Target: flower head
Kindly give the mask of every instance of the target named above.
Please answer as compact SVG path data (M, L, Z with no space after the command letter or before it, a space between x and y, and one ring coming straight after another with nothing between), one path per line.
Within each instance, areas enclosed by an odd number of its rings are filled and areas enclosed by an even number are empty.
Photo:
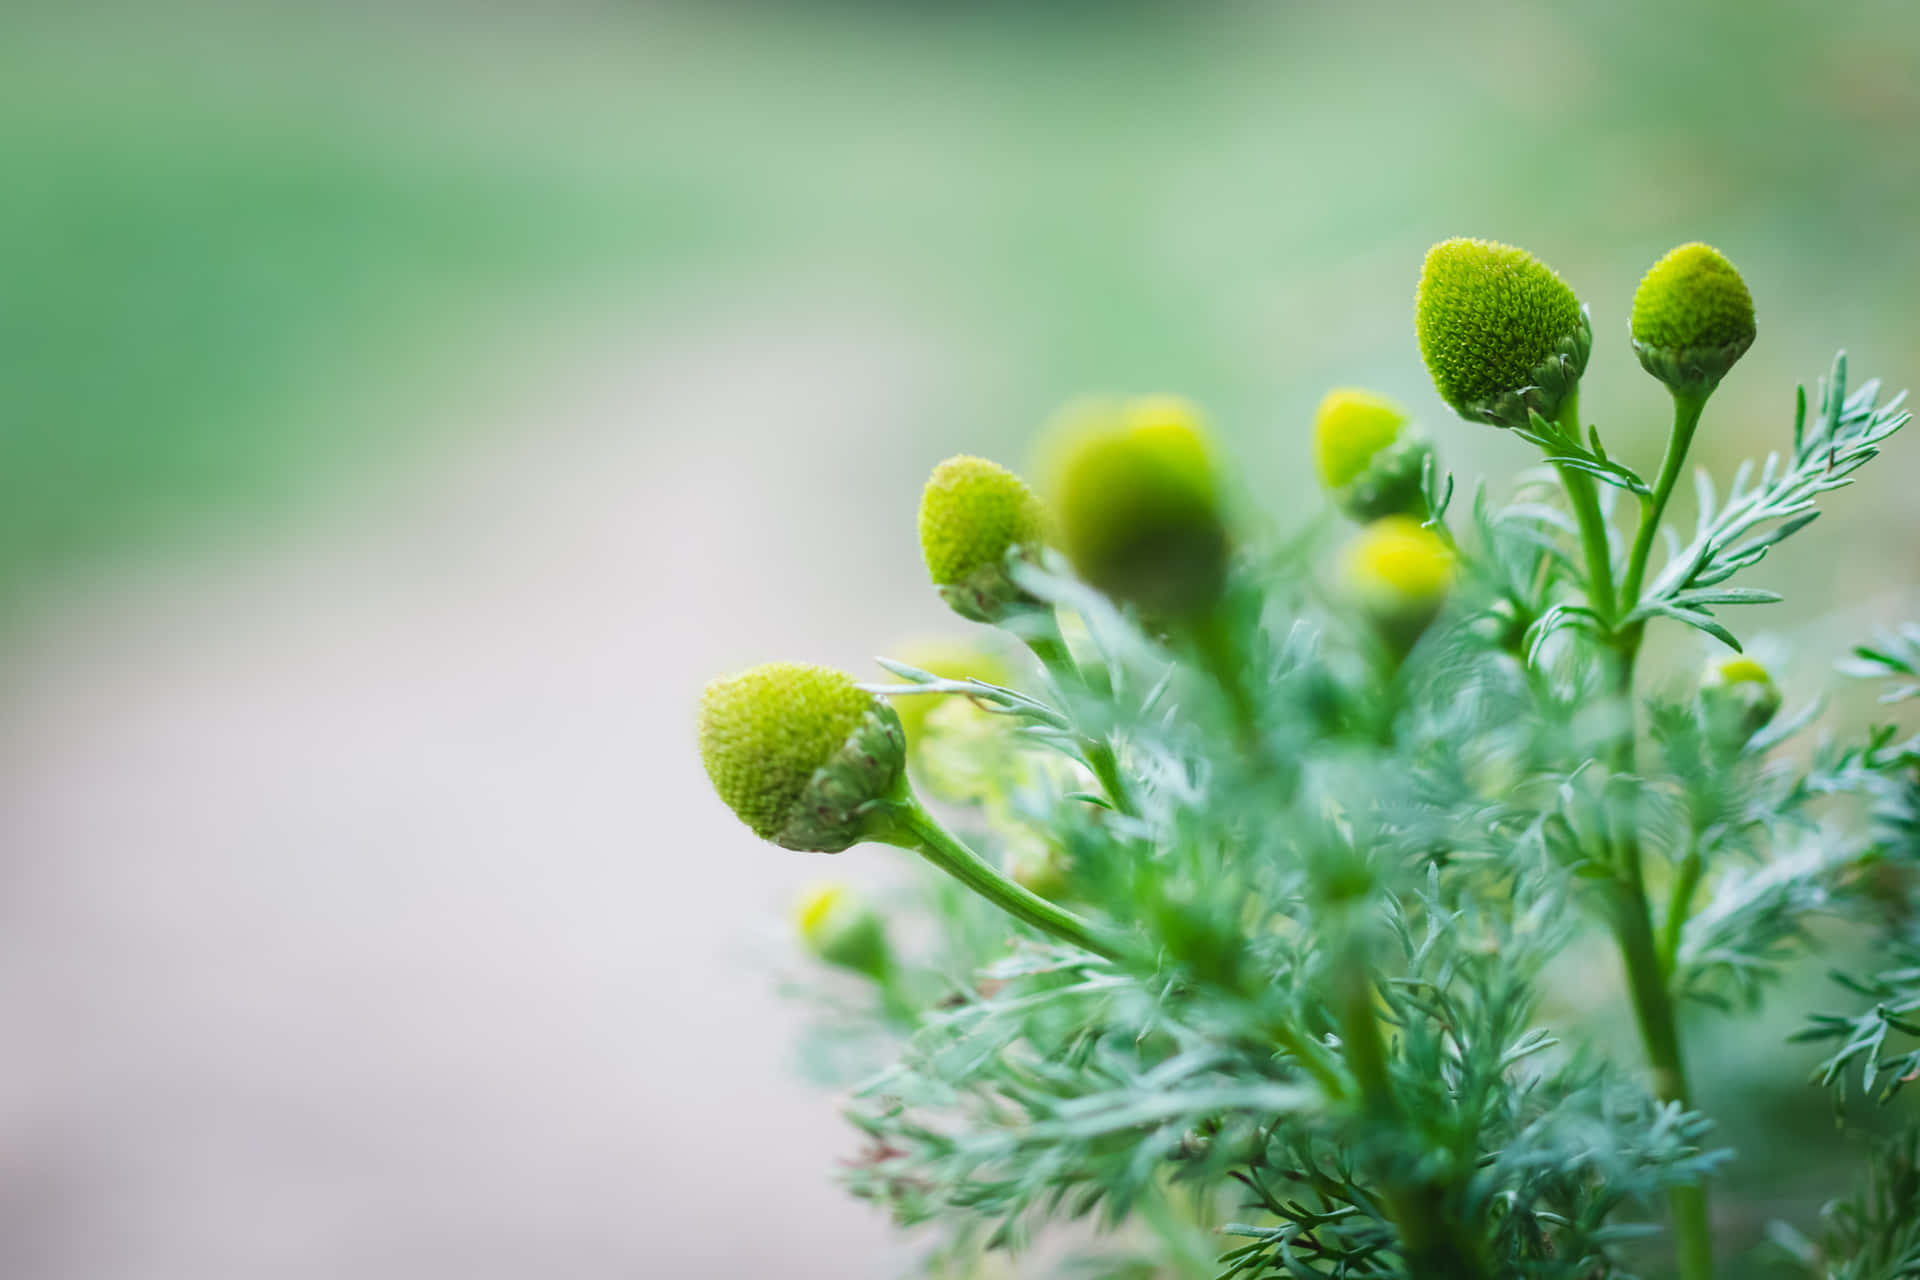
M1702 676L1700 688L1700 708L1704 726L1709 734L1722 743L1738 747L1773 720L1783 703L1783 695L1764 666L1743 653L1709 662Z
M1753 300L1741 275L1725 257L1708 245L1695 242L1675 248L1656 263L1640 282L1634 297L1631 326L1633 345L1645 369L1677 392L1698 394L1710 391L1752 343L1757 333Z
M1052 507L1059 518L1063 548L1077 573L1089 584L1153 617L1187 616L1209 609L1223 590L1230 542L1222 511L1214 460L1197 408L1177 398L1156 397L1125 402L1089 402L1073 407L1066 416L1053 467Z
M1530 410L1552 419L1583 374L1591 346L1591 326L1576 295L1551 269L1523 249L1490 241L1460 238L1435 244L1426 257L1416 299L1416 326L1423 357L1441 397L1463 417L1504 426L1525 426Z
M1376 392L1341 387L1328 393L1321 402L1315 417L1315 454L1320 479L1343 511L1355 519L1365 520L1396 513L1415 513L1422 505L1422 477L1432 446L1412 424L1405 408Z
M793 663L771 663L711 683L703 693L698 724L702 761L718 795L755 834L790 849L836 852L869 836L867 810L902 784L905 739L897 715L884 701L859 688L849 675L829 668Z
M1396 641L1410 644L1435 616L1451 587L1455 572L1455 558L1443 538L1411 516L1397 515L1379 519L1362 530L1347 549L1341 567L1341 585L1362 611Z
M1048 522L1044 508L1021 478L987 459L963 455L947 459L934 469L923 491L918 520L922 553L931 579L951 608L973 621L998 622L1014 605L1027 600L1026 594L1008 575L1008 560L1013 555L1032 557L1047 540Z
M794 920L802 941L809 951L825 962L881 981L891 967L891 954L883 921L850 886L835 881L809 886L794 903Z

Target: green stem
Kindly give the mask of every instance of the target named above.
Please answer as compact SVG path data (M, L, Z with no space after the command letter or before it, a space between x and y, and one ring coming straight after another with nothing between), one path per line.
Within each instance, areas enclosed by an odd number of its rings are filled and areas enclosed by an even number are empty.
M1109 959L1119 960L1124 950L1119 940L1077 915L1050 902L1007 878L954 837L910 795L894 803L888 815L890 829L874 837L913 851L1008 914L1056 938Z
M1679 866L1675 882L1671 888L1661 940L1661 958L1663 970L1670 982L1675 971L1685 925L1691 913L1692 901L1703 874L1704 864L1696 841L1690 840Z
M1487 1265L1464 1230L1457 1211L1449 1206L1447 1188L1436 1180L1395 1177L1384 1180L1382 1200L1400 1235L1408 1273L1416 1276L1471 1280L1488 1275ZM1383 1126L1402 1127L1410 1123L1392 1086L1386 1047L1374 1006L1372 986L1365 959L1351 945L1336 980L1335 1011L1346 1061L1360 1088L1363 1101Z
M1085 674L1074 661L1060 633L1054 616L1049 612L1040 623L1021 637L1056 682L1069 691L1086 687ZM1081 734L1078 742L1083 754L1109 800L1118 812L1137 817L1137 810L1129 785L1119 767L1117 756L1110 739Z
M1588 573L1589 604L1600 616L1604 624L1611 626L1616 615L1616 598L1613 579L1610 542L1606 520L1601 510L1595 481L1589 474L1567 466L1558 466L1558 470L1578 526ZM1557 416L1558 423L1579 435L1577 389L1565 397Z
M1241 647L1232 633L1230 621L1224 609L1218 607L1191 622L1187 628L1187 636L1203 668L1214 680L1228 700L1230 714L1242 748L1257 761L1264 759L1257 702L1248 678L1248 669Z
M1667 974L1656 948L1649 906L1640 872L1637 841L1628 842L1632 855L1621 883L1615 930L1625 964L1629 991L1637 1023L1652 1071L1655 1093L1662 1100L1691 1106L1685 1066ZM1668 1195L1681 1278L1685 1280L1713 1280L1713 1245L1706 1189L1698 1183L1673 1188Z
M1656 1097L1691 1108L1690 1093L1670 983L1672 967L1656 938L1650 901L1646 889L1637 814L1628 814L1619 846L1619 872L1615 887L1614 933L1622 955L1630 1000L1651 1072ZM1681 1280L1713 1280L1713 1243L1706 1188L1698 1183L1670 1189L1669 1206ZM1614 765L1621 773L1634 770L1633 680L1643 623L1616 634L1614 660L1617 694L1630 719L1616 747ZM1667 932L1677 940L1677 931L1685 917L1678 884L1667 922ZM1697 850L1691 850L1680 869L1682 884L1699 878ZM1690 900L1693 888L1688 883L1683 897Z
M1629 995L1658 1098L1690 1106L1689 1088L1670 985L1670 969L1663 964L1645 884L1637 816L1629 814L1619 844L1619 874L1615 882L1614 931L1622 955ZM1592 477L1563 467L1560 472L1579 526L1588 573L1590 602L1609 627L1636 605L1654 535L1681 470L1703 402L1677 401L1675 426L1653 496L1644 510L1620 596L1614 592L1608 531ZM1668 1198L1681 1280L1713 1280L1713 1247L1706 1189L1697 1184L1673 1188ZM1611 658L1616 691L1628 718L1612 755L1617 772L1630 773L1635 769L1634 674L1645 623L1637 623L1613 633ZM1562 405L1559 421L1577 431L1578 418L1574 396ZM1668 932L1675 929L1670 909Z
M1641 520L1629 558L1627 571L1619 603L1623 614L1630 612L1638 603L1648 562L1666 508L1682 472L1707 396L1675 393L1674 398L1674 423L1651 497L1643 504Z

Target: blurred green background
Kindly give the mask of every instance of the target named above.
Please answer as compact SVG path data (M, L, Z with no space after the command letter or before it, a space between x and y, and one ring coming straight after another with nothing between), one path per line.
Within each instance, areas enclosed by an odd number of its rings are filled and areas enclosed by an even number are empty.
M1715 470L1786 440L1794 384L1823 374L1836 347L1897 386L1920 381L1920 12L1907 0L1561 3L757 3L458 5L415 1L382 5L11 5L0 40L0 594L17 644L10 795L34 813L101 812L106 754L55 778L19 765L93 714L112 743L125 728L94 669L46 666L80 634L137 636L101 664L195 693L155 719L259 693L228 672L194 684L151 655L151 619L113 601L122 577L158 571L173 601L229 576L234 549L346 541L369 501L430 507L448 474L500 473L414 564L422 582L464 573L479 602L420 649L542 706L561 670L579 673L579 718L516 728L498 775L517 777L604 705L621 758L680 762L692 683L780 643L853 663L906 630L942 625L904 532L927 465L959 450L1023 461L1035 424L1082 390L1181 391L1209 409L1256 499L1284 517L1312 509L1304 426L1328 385L1369 384L1417 405L1461 478L1508 476L1529 460L1511 439L1449 419L1425 380L1411 329L1412 284L1430 242L1467 233L1531 247L1590 303L1599 340L1582 405L1619 454L1651 468L1664 432L1665 395L1630 358L1624 320L1638 275L1674 243L1705 238L1739 263L1759 303L1760 341L1722 390L1699 440ZM1793 598L1766 617L1816 684L1841 643L1914 609L1920 453L1906 440L1762 575ZM1777 1210L1806 1222L1821 1172L1807 1154L1832 1128L1772 1024L1732 1037L1711 1022L1707 1094L1763 1108L1731 1137L1756 1155L1743 1233ZM524 601L523 566L480 535L497 511L654 512L637 540L540 544L526 582L574 567L580 632L604 625L623 647L594 659L536 629L494 666L469 652L493 627L559 625ZM528 803L568 809L558 842L627 850L647 818L598 758L580 766L605 787L599 811L557 782ZM198 637L289 606L258 583L300 578L312 562L272 551L212 622L184 604L166 634ZM303 607L342 626L340 645L378 668L407 591ZM332 737L319 710L298 701L272 722L303 745L282 760L233 728L235 759L277 759L291 789ZM389 760L404 781L384 814L468 805L473 791ZM693 1091L718 1021L683 1003L688 1048L643 1060ZM49 818L14 842L26 864L102 843L93 828ZM606 699L618 663L654 670L662 701ZM738 836L692 798L674 830L691 846ZM639 794L705 796L690 764L664 763ZM718 1155L674 1170L694 1196L724 1196ZM589 409L622 444L610 465L570 422ZM622 368L642 385L611 405L574 396ZM264 684L322 700L304 657ZM197 811L166 811L143 832L162 851ZM107 593L77 624L62 611L75 593ZM592 505L555 477L597 473ZM290 840L262 801L259 841ZM62 908L107 929L78 888ZM228 777L182 804L225 805Z
M1440 416L1417 363L1407 312L1420 252L1446 234L1479 234L1529 245L1566 275L1592 306L1600 335L1593 412L1635 456L1650 452L1661 398L1625 354L1622 317L1639 272L1674 241L1708 237L1742 265L1760 301L1763 335L1707 444L1723 454L1782 423L1793 381L1822 373L1835 344L1895 378L1919 364L1920 20L1909 3L1325 4L872 3L638 6L41 7L13 12L0 51L0 362L4 581L177 531L216 504L258 504L321 472L407 445L397 409L369 431L368 396L468 378L476 357L532 345L514 330L537 301L614 299L669 315L742 294L781 295L822 312L874 304L934 337L957 376L902 432L1011 453L1052 405L1084 387L1180 388L1212 409L1265 488L1294 473L1302 417L1330 381L1376 382ZM1518 456L1474 437L1470 450L1511 468Z

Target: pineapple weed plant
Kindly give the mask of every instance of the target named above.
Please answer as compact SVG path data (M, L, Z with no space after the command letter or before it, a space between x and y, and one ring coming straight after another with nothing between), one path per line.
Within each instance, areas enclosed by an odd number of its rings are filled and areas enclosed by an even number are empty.
M1909 417L1872 382L1850 390L1844 355L1765 460L1741 465L1725 492L1697 473L1698 518L1690 537L1662 527L1710 396L1756 335L1748 287L1723 255L1699 243L1677 248L1648 271L1632 303L1632 350L1671 393L1674 425L1651 481L1609 453L1578 411L1593 336L1588 313L1562 278L1521 248L1462 238L1432 248L1417 288L1417 340L1440 396L1463 418L1514 433L1544 456L1505 503L1480 490L1462 512L1429 440L1390 399L1353 389L1327 395L1314 426L1317 472L1351 527L1261 536L1194 408L1174 398L1076 402L1049 433L1043 499L994 462L960 456L938 466L923 493L919 534L933 585L957 614L1016 636L1039 660L1032 681L976 649L884 664L896 681L870 685L832 669L778 662L713 682L702 700L699 749L718 794L757 835L794 850L893 844L946 871L894 919L832 884L800 903L801 938L864 994L853 1007L893 1061L856 1089L850 1111L866 1141L846 1180L902 1220L945 1229L933 1264L1020 1243L1046 1222L1094 1214L1126 1254L1071 1263L1105 1275L1536 1277L1717 1274L1709 1195L1726 1160L1690 1078L1678 1024L1688 1006L1747 1011L1810 945L1816 916L1852 917L1887 957L1880 973L1846 977L1835 1010L1808 1015L1798 1036L1835 1045L1818 1082L1885 1100L1920 1068L1920 927L1902 886L1920 854L1920 743L1886 727L1788 750L1818 706L1783 716L1781 690L1742 646L1722 608L1779 599L1745 578L1773 545L1800 532ZM1920 1277L1920 1152L1912 1135L1862 1144L1861 1192L1828 1208L1824 1240L1777 1231L1782 1264L1830 1277ZM1616 955L1640 1045L1583 1042L1577 984L1597 942ZM1694 690L1640 689L1634 670L1650 625L1702 631L1716 652ZM1920 628L1860 646L1845 665L1896 700L1920 694Z

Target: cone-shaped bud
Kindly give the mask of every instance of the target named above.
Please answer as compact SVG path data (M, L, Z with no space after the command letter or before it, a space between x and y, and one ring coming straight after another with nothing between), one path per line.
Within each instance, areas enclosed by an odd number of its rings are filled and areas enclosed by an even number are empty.
M1552 420L1577 386L1591 351L1591 324L1575 293L1548 267L1523 249L1490 241L1461 238L1435 244L1426 257L1416 299L1416 325L1422 354L1440 396L1464 418L1505 427L1526 426L1530 410Z
M1783 704L1783 695L1765 668L1756 661L1742 654L1709 662L1702 678L1699 697L1702 725L1710 737L1723 744L1737 748L1770 722Z
M1390 399L1365 390L1341 388L1328 393L1317 410L1315 422L1316 463L1321 481L1343 513L1361 522L1392 514L1424 514L1423 473L1433 448L1422 432L1412 425L1406 410Z
M1224 587L1230 547L1214 460L1198 411L1182 399L1157 397L1126 402L1086 402L1069 409L1055 445L1050 504L1059 521L1063 548L1081 579L1115 599L1133 605L1150 618L1178 618L1204 613L1218 601Z
M923 556L932 581L952 610L971 621L998 623L1013 609L1037 604L1009 575L1011 558L1035 559L1048 534L1046 512L1027 485L1010 471L986 459L962 455L945 460L934 469L923 491L918 520Z
M1631 330L1634 348L1644 368L1680 395L1707 395L1750 346L1756 335L1754 303L1746 285L1734 266L1720 252L1702 243L1690 243L1672 250L1650 269L1637 287L1632 309Z
M892 957L883 921L849 886L839 883L822 883L804 891L794 905L794 919L801 938L808 950L822 961L880 981L889 973Z
M898 715L882 700L859 688L849 675L833 669L794 663L771 663L710 683L703 696L698 724L702 762L720 798L760 837L791 849L835 853L873 835L872 811L903 785L905 743Z
M1388 516L1366 526L1348 547L1341 565L1341 587L1391 642L1402 648L1409 647L1437 614L1454 579L1455 559L1442 537L1410 516Z
M957 680L974 679L1001 686L1012 685L1015 676L1002 654L980 645L944 640L932 640L908 646L898 654L899 661L945 679ZM901 722L910 753L923 733L928 715L954 695L928 694L891 694L890 700Z

